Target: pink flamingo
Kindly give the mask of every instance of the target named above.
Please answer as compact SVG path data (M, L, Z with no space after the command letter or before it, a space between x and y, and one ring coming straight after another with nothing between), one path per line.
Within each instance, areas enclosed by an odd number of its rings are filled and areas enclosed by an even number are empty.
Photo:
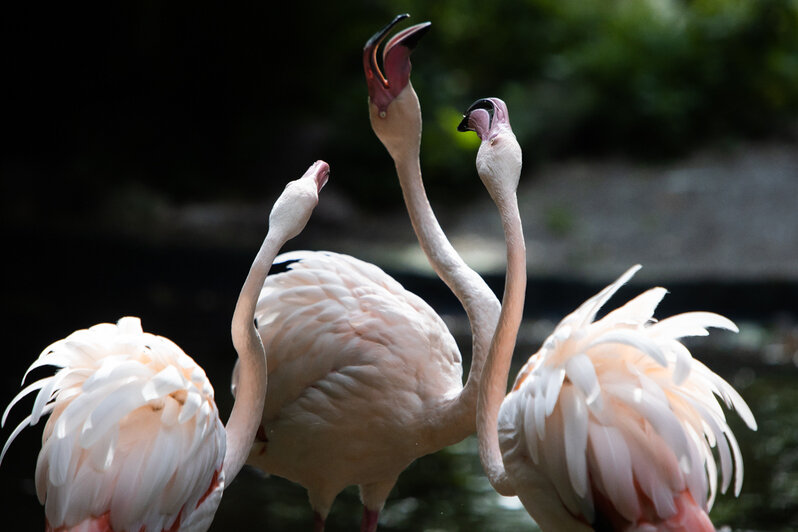
M463 304L472 323L473 361L467 381L463 386L461 354L447 327L432 308L377 267L348 256L327 252L300 251L281 255L276 261L289 263L287 271L267 278L256 312L257 326L269 357L269 385L261 427L247 462L260 469L306 487L314 514L314 528L321 531L336 495L348 485L358 485L364 507L362 531L375 531L380 512L400 473L415 459L462 440L474 432L479 375L499 312L499 301L483 280L463 262L446 238L435 217L424 192L419 161L421 114L417 96L409 82L411 49L429 26L428 22L405 29L388 42L384 50L385 77L376 62L376 50L392 27L407 15L396 18L367 42L363 56L370 99L369 110L375 132L393 157L414 231L434 268Z
M267 381L265 352L253 323L257 296L276 254L285 242L299 233L307 222L329 173L329 166L321 160L310 167L303 177L290 183L274 205L269 220L269 230L244 283L233 315L231 332L240 363L237 397L226 427L220 421L212 386L201 367L169 339L143 332L139 318L126 316L115 324L105 323L75 332L47 347L27 371L48 365L60 368L55 374L28 385L12 401L3 415L3 425L11 408L26 395L38 390L31 414L13 431L2 451L0 462L14 439L25 428L49 414L36 467L37 496L45 507L46 530L84 532L127 531L150 532L203 531L209 528L225 487L240 471L258 429Z
M735 494L741 490L743 467L739 448L714 395L736 411L752 430L757 425L747 404L728 383L694 358L679 338L707 334L707 326L737 331L731 320L709 312L688 312L656 322L652 314L666 292L663 288L652 288L595 322L597 311L639 269L637 265L561 321L539 351L530 358L519 373L509 394L504 396L516 336L522 316L526 271L524 242L515 195L522 154L511 130L506 106L500 99L478 100L468 111L460 128L474 130L482 141L476 161L482 181L504 184L493 195L502 214L507 245L507 278L501 314L482 376L477 420L481 462L493 486L501 495L516 495L543 530L661 530L678 531L715 530L708 517L717 489L718 468L711 448L717 447L724 491L735 476Z

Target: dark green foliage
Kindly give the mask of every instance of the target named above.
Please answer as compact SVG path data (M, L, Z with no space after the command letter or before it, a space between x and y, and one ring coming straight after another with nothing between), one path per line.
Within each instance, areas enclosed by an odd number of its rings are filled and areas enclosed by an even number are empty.
M5 17L4 128L12 134L2 161L4 213L24 221L45 210L54 214L92 213L121 184L130 189L149 188L173 203L198 199L266 197L319 157L331 162L335 187L372 209L401 205L391 161L369 128L360 52L366 39L396 13L410 12L410 23L430 20L434 25L413 56L413 83L420 97L424 116L422 163L430 195L454 201L482 190L473 168L473 139L453 131L458 116L476 98L495 95L506 100L528 165L552 157L614 154L639 158L660 158L683 154L708 143L793 133L798 115L798 3L794 0L497 0L381 1L352 0L343 2L266 4L214 8L157 1L90 9L71 6L42 11L16 4Z

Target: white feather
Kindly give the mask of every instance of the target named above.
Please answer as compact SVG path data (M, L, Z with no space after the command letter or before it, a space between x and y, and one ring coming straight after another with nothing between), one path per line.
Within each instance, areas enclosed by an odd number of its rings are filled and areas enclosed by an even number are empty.
M51 485L56 486L60 486L64 485L70 476L69 471L73 468L75 460L73 454L73 449L75 445L74 437L72 433L67 433L63 437L50 438L47 442L48 450L47 454L49 458L48 462L49 466L49 475L48 480Z
M649 356L663 367L667 367L667 359L661 347L652 342L643 334L637 331L614 329L600 335L591 342L588 349L604 344L621 344L630 346Z
M122 319L118 325L104 324L76 332L46 349L28 370L51 364L61 368L54 375L29 384L12 401L4 415L25 396L38 390L31 413L13 432L0 453L0 463L10 445L22 430L44 416L53 413L44 432L42 448L36 467L36 490L49 521L54 528L77 525L88 515L101 515L110 510L113 528L135 530L144 525L160 530L168 523L174 523L180 513L185 517L191 514L200 498L209 488L214 469L201 473L192 468L201 463L220 468L225 448L224 430L212 401L212 390L203 371L171 341L141 331L139 319ZM163 509L157 499L163 497L176 501L170 490L189 495L195 506L182 507L182 502Z
M539 464L538 438L536 417L536 409L533 404L535 400L530 394L526 394L526 404L522 407L523 413L523 423L524 439L530 456L535 464ZM521 401L521 399L516 399L516 401Z
M633 325L644 324L652 320L653 315L656 308L667 293L666 289L658 287L648 290L634 298L619 308L612 311L600 320L605 324L612 324L613 326L624 325Z
M118 387L112 393L108 393L92 410L83 425L79 442L82 448L89 448L109 430L119 424L120 420L136 409L145 404L146 400L142 395L142 389L144 384L140 381L132 381Z
M556 406L566 374L566 369L556 368L545 373L543 384L543 401L541 401L545 406L545 417L550 416Z
M709 334L706 328L711 327L726 329L734 332L738 332L737 326L729 319L717 314L708 312L689 312L680 314L664 319L650 327L650 334L657 336L665 336L673 338L679 338L689 336L705 336Z
M12 432L8 439L5 443L0 454L0 464L1 464L11 444L26 427L30 424L31 416L29 415L20 423L17 426Z
M691 353L683 344L675 340L668 340L663 346L663 350L673 354L675 361L672 377L675 385L680 385L684 384L690 374L693 360Z
M52 398L59 385L69 372L69 369L62 369L53 376L49 378L37 395L32 410L31 425L38 423L44 411L45 406Z
M579 314L581 319L577 326L581 328L593 321L596 315L603 305L625 284L629 281L642 266L636 265L630 268L613 283L588 300L579 307L572 315ZM563 321L569 320L567 318Z
M569 477L575 493L578 497L583 498L587 495L588 487L587 456L586 452L588 429L588 412L584 399L574 387L568 386L563 388L561 395L561 404L564 423L564 438L566 461Z
M167 366L160 371L146 382L141 391L141 394L145 401L149 401L163 397L178 390L184 389L188 384L184 376L173 366Z
M18 393L12 400L3 412L2 420L0 422L0 427L4 427L10 410L23 398L29 394L44 387L53 377L47 377L34 382L30 384Z
M589 427L589 434L591 447L596 458L596 462L605 495L626 519L633 521L640 512L640 507L632 473L632 465L629 450L623 436L616 427L606 426L591 423Z
M554 486L564 509L590 523L592 518L591 493L596 489L603 493L620 514L634 524L642 511L641 491L662 520L676 513L675 497L688 488L699 507L710 509L718 487L718 469L712 449L716 446L720 463L721 491L727 490L733 476L736 494L742 484L742 460L738 446L715 394L729 408L734 408L749 427L756 429L755 418L741 396L725 381L694 358L678 338L707 334L710 327L737 331L735 324L726 318L710 312L689 312L655 322L653 312L666 293L665 288L650 289L597 321L592 322L601 307L639 268L633 268L561 321L538 352L526 363L515 383L527 396L522 421L527 448L536 466L527 468L531 479L542 474ZM506 470L521 471L524 465L517 464ZM510 428L504 426L505 437L510 438Z
M178 423L184 423L193 417L199 409L203 399L201 395L193 388L189 388L187 391L184 403L181 409L178 419Z
M586 403L591 404L597 399L601 391L595 369L592 362L588 356L584 354L578 354L568 359L565 365L565 373L570 381L584 394Z

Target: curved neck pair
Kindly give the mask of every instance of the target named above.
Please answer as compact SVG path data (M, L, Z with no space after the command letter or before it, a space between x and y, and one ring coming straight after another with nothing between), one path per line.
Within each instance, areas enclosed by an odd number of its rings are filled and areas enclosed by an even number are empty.
M439 427L452 427L447 431L434 431L443 439L435 445L444 446L459 441L474 432L477 397L477 391L482 370L500 310L498 299L482 278L466 264L448 240L432 210L424 188L420 166L420 133L417 141L407 143L406 150L394 157L398 177L412 225L422 249L437 275L441 278L462 304L470 322L472 337L472 362L467 381L461 393L432 415L430 422Z

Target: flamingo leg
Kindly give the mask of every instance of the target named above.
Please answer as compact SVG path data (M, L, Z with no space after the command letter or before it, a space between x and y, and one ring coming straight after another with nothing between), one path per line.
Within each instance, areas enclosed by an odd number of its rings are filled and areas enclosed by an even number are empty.
M371 510L364 506L363 516L362 519L360 532L376 532L378 523L379 515L379 510Z
M314 512L313 532L323 532L325 527L325 520L319 512Z

